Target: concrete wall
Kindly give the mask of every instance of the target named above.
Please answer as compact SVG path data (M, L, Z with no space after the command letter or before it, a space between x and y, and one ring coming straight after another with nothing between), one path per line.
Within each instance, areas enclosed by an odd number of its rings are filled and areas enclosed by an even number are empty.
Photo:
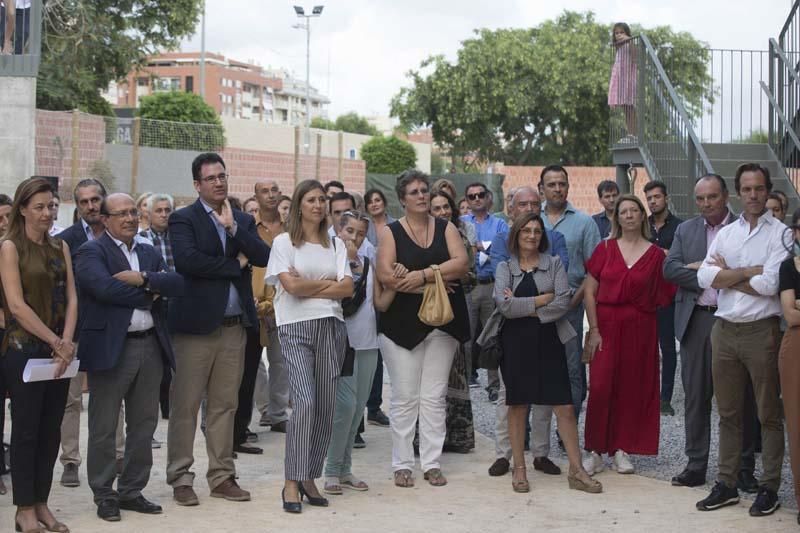
M36 117L35 112L36 78L0 77L0 191L13 196L19 182L34 174Z

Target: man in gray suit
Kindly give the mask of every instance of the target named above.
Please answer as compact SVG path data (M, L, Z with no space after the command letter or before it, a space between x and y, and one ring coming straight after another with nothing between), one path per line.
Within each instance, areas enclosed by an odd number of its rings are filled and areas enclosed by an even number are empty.
M716 174L708 174L698 179L695 186L695 200L700 215L681 223L678 227L664 265L664 277L679 286L675 301L675 334L680 343L681 375L685 396L685 451L689 463L681 473L672 478L672 485L693 487L705 484L710 442L710 419L713 390L711 360L711 330L716 319L714 315L717 309L717 291L713 289L701 290L697 280L697 272L706 255L707 250L722 227L737 218L728 208L728 190L724 179ZM754 445L743 444L742 470L746 477L752 477ZM746 398L745 403L752 403L752 387ZM753 437L745 430L745 440L750 441Z

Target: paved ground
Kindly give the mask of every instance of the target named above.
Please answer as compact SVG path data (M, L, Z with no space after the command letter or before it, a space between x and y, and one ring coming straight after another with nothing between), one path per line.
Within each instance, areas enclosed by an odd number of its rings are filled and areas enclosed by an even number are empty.
M512 493L510 476L490 478L485 471L493 459L493 444L489 438L478 434L476 452L466 455L446 454L443 459L443 468L450 481L446 487L436 488L427 485L417 471L417 486L411 490L393 487L390 471L390 435L388 429L369 426L366 433L367 449L354 451L355 472L371 484L371 490L365 493L347 492L344 496L332 497L331 507L324 509L305 506L301 516L289 515L281 511L280 496L284 436L259 428L260 445L266 448L263 456L241 456L237 463L241 485L253 493L252 502L235 503L209 498L203 475L206 465L203 438L199 436L195 445L197 481L196 488L201 500L200 507L184 508L173 505L170 488L165 484L166 447L154 451L154 469L145 496L164 505L164 514L156 516L145 516L123 511L122 521L113 525L97 519L85 478L85 467L81 468L82 486L73 490L54 484L50 503L58 516L76 532L148 532L319 531L419 531L428 530L461 532L482 531L525 532L545 528L552 531L625 531L670 532L690 529L697 532L797 531L796 511L782 510L770 517L755 519L747 515L748 502L709 514L694 511L694 503L705 495L705 491L672 487L666 482L638 475L626 476L607 471L597 477L606 487L602 495L590 495L569 490L564 475L556 477L529 472L533 492L525 495ZM10 495L0 496L0 531L11 531L13 512ZM161 421L155 437L162 440L166 437L166 421ZM85 451L86 417L84 412L82 438ZM61 466L56 465L56 481L61 477Z

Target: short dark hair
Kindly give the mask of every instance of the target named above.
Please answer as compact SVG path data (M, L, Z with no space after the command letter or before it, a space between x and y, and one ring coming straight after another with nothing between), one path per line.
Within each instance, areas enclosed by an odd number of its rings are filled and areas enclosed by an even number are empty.
M695 185L702 180L716 180L719 184L723 193L728 194L728 188L727 184L725 180L721 175L714 173L708 173L696 179Z
M532 221L538 222L542 230L542 236L538 248L539 253L545 253L549 247L549 243L545 226L541 216L532 212L528 212L523 214L515 219L509 232L507 246L510 255L517 256L519 252L518 239L519 234L523 227Z
M5 206L13 206L13 201L11 197L5 194L0 194L0 205Z
M489 190L485 183L479 182L473 182L466 186L464 191L465 197L469 189L470 189L474 187L482 187L485 192L489 192Z
M796 209L792 216L792 228L796 229L800 229L800 208L799 208L797 209Z
M765 184L768 192L772 192L772 183L769 169L757 163L742 163L736 170L734 183L737 194L740 194L740 184L741 176L746 172L760 172L765 179Z
M425 173L417 169L410 169L401 173L396 179L395 191L401 203L406 194L406 189L409 184L415 181L422 181L426 186L430 187L429 176Z
M653 180L646 183L643 189L643 191L645 194L652 190L656 188L660 188L665 196L669 195L668 194L666 184L659 180Z
M336 187L342 189L343 192L345 189L344 184L339 181L336 180L332 180L324 184L323 189L326 194L328 193L330 188L332 187Z
M198 182L202 177L201 170L204 165L220 163L225 169L226 167L223 159L219 154L212 152L208 152L197 155L193 161L191 166L193 179Z
M621 193L619 187L615 181L607 180L603 180L598 184L597 188L597 192L598 198L602 198L603 194L606 192L616 192L617 194Z
M330 197L329 202L329 212L332 213L332 206L333 202L343 200L348 200L352 203L350 209L355 209L355 200L353 196L349 193L343 191L335 193Z
M372 196L377 194L383 200L384 206L388 207L387 200L385 194L380 190L376 188L372 188L367 190L364 196L365 204L368 204L372 200Z
M100 191L102 197L108 196L105 187L102 182L94 178L87 178L79 181L75 186L73 190L73 199L76 204L78 203L77 194L78 189L89 187L97 187Z
M544 177L548 172L556 172L563 173L564 177L569 181L568 173L566 169L562 165L556 164L552 164L544 167L540 174L540 180L539 184L542 185Z

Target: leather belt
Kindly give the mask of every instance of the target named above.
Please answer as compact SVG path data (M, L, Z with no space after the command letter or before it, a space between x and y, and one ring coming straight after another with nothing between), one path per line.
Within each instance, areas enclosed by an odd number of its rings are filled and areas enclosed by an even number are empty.
M155 333L155 328L151 328L146 330L140 331L127 332L126 338L131 339L140 339L145 338Z
M478 279L477 282L480 285L492 284L495 280L494 276L489 276L488 278Z
M707 305L695 305L694 308L702 310L711 313L716 313L718 308L717 306Z
M241 324L242 320L241 315L234 316L224 317L222 321L222 327L232 327Z

